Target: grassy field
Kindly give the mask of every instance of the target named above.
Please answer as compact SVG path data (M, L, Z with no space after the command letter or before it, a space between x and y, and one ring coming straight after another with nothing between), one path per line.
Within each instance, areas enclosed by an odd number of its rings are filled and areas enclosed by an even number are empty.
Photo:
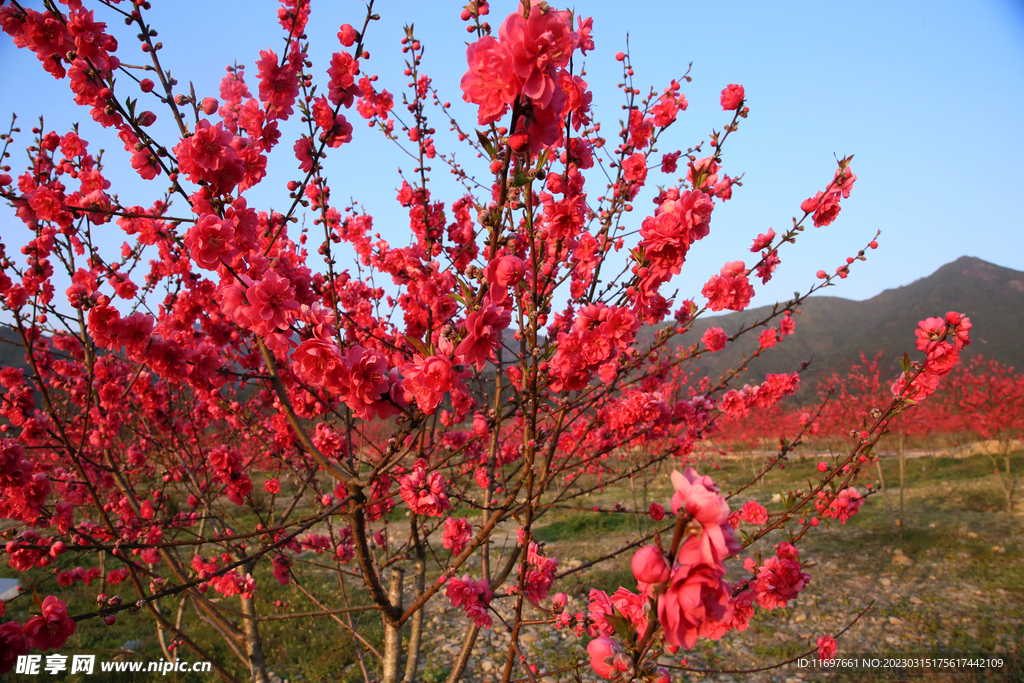
M786 608L769 612L758 609L748 631L730 634L718 642L705 641L687 655L691 667L742 670L782 661L811 649L815 637L840 630L874 600L857 624L839 641L840 655L898 656L979 653L1001 657L1006 663L1002 670L937 672L861 670L836 676L792 667L759 674L685 674L684 680L900 680L1024 680L1024 666L1016 659L1024 641L1024 555L1021 515L1004 512L1002 490L987 458L979 456L963 459L920 457L907 460L903 523L899 526L898 464L894 457L881 460L887 491L870 497L859 514L845 525L819 526L801 542L801 552L812 578L809 588ZM350 634L333 620L321 618L261 622L269 668L290 681L362 681ZM536 537L569 569L637 538L637 518L630 514L602 514L553 510L541 517ZM99 660L152 661L162 659L153 621L147 615L121 615L112 628L95 619L83 621L61 653L96 653ZM443 681L450 657L445 648L460 637L466 622L441 596L432 602L427 613L429 640L420 676L427 683ZM635 588L626 554L566 577L560 588L572 594L572 609L582 609L589 589ZM730 501L734 510L751 498L777 512L774 495L805 485L817 459L808 458L771 473L763 482ZM575 663L586 642L543 630L536 644L550 668ZM278 587L267 566L255 576L268 601L289 600L289 611L316 610L316 606L292 587ZM55 593L68 601L71 614L89 611L99 585L58 588L51 576L37 588L41 594ZM749 475L749 463L724 459L716 470L707 463L697 467L711 474L725 491L742 483ZM245 678L240 664L211 626L203 624L192 631L194 638ZM634 506L628 488L593 493L584 498L583 506ZM338 582L325 569L303 587L336 607ZM482 665L487 656L501 653L500 633L482 642L489 647L470 669L470 678L487 683L495 679ZM381 621L371 612L354 618L358 631L373 644L381 643ZM666 471L647 483L648 499L667 506L672 492ZM156 674L102 674L104 681L152 681ZM211 681L217 674L169 674L160 678L170 681ZM8 606L8 616L24 621L29 601L25 597ZM744 551L771 554L771 545L786 538L779 535ZM4 566L0 576L39 580L47 576L37 571L23 576ZM325 557L306 552L297 562L326 563ZM179 604L165 601L161 609L173 619ZM727 577L735 582L743 571L737 561ZM134 654L121 649L130 640L140 641ZM645 533L653 528L651 519L642 517L639 525ZM99 680L94 676L66 676L67 681ZM1024 454L1015 454L1014 468L1024 468ZM261 614L274 614L273 604L260 605ZM196 660L195 654L183 651L183 659ZM130 600L130 586L119 586ZM357 604L366 596L350 595ZM185 611L194 622L191 605Z

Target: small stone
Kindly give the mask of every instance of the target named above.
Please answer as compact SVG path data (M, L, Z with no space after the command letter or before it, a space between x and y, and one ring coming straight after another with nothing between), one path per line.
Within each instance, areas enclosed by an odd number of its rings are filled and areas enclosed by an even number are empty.
M133 652L136 652L146 644L142 641L136 640L129 640L122 644L121 649L126 650Z
M538 634L534 631L526 631L519 635L520 642L527 643L532 643L538 641Z
M489 673L494 669L495 665L493 661L488 659L489 660L484 660L481 664L481 668L485 673Z
M803 613L799 613L794 617L793 622L796 623L801 623L807 620L807 615Z
M925 603L924 602L923 600L917 596L910 596L909 600L911 604L917 605L921 605Z
M890 616L888 620L891 625L895 625L897 626L902 625L905 623L901 619L895 616Z
M978 538L978 534L977 533L972 531L967 533L968 538L974 539Z
M892 585L892 581L888 578L883 578L879 580L880 585L884 587L888 587Z
M435 616L431 618L430 622L435 625L440 624L441 621L439 616Z

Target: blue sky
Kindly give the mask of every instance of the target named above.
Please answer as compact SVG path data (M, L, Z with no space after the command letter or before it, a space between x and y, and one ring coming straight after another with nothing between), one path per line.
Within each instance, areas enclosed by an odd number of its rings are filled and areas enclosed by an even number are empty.
M810 285L819 267L831 271L881 229L880 248L831 294L859 300L910 282L965 254L1024 271L1024 239L1016 174L1024 149L1019 117L1024 105L1024 5L1006 0L979 0L972 2L629 3L602 1L576 4L577 14L593 16L596 50L585 59L597 117L612 135L621 112L620 67L613 55L624 47L628 32L636 86L663 88L693 61L692 82L682 88L691 105L659 146L661 153L695 145L728 121L717 100L726 83L744 84L751 112L724 150L726 173L746 174L732 201L715 209L711 235L696 247L677 282L682 296L698 296L702 283L728 260L747 259L752 238L771 227L784 230L804 199L824 188L835 170L835 156L855 155L852 167L859 178L835 225L806 232L796 246L786 247L776 279L766 287L756 286L761 305ZM226 64L236 61L249 66L247 82L256 92L255 63L260 49L282 50L282 37L273 0L154 0L150 20L166 47L160 57L182 83L193 82L199 95L215 95ZM466 34L455 2L377 2L381 21L372 23L366 39L371 55L363 70L380 76L380 84L397 94L405 85L399 42L403 23L413 23L426 51L423 67L467 128L474 123L474 111L462 102L458 82L465 69ZM67 86L44 73L31 53L14 49L7 37L0 34L0 121L17 112L26 135L39 113L46 115L46 128L64 132L78 120L93 150L107 148L108 174L123 203L148 205L163 187L114 170L124 153L115 137L93 125L86 110L73 106ZM394 245L408 243L407 220L394 200L398 167L413 167L397 148L367 127L352 109L355 140L329 158L334 202L356 197L376 219L376 228ZM341 22L361 26L365 4L351 0L314 1L309 31L314 72L323 79ZM288 142L275 149L268 178L246 197L260 209L285 207L286 181L299 175ZM120 39L122 61L142 60L136 41L108 10L97 11ZM24 242L24 233L6 207L1 207L0 232L9 248ZM434 196L449 202L461 194L436 161L433 165ZM439 149L452 149L445 120L434 110ZM631 219L638 223L653 207L650 192L638 198ZM495 26L514 8L513 3L495 1L490 19ZM604 188L597 174L590 176L592 194ZM125 237L110 227L111 245L119 245ZM15 150L13 166L23 166L24 154ZM457 158L473 166L468 147ZM149 107L165 120L155 100Z

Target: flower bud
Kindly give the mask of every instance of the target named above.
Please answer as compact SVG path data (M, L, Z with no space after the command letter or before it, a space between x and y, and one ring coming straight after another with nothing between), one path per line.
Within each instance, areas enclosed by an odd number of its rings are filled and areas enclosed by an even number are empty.
M633 557L631 565L634 576L638 582L649 584L658 584L666 582L670 577L671 573L662 551L654 545L642 547Z

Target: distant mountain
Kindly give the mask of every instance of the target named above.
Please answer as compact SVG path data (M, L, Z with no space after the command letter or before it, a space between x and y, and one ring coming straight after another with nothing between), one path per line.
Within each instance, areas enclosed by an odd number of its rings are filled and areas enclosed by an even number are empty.
M0 367L12 367L23 368L27 367L24 349L21 345L21 339L16 330L13 330L7 327L0 326Z
M955 310L970 316L972 344L963 350L965 359L978 354L1024 370L1024 273L992 264L977 258L965 256L940 268L932 274L905 286L887 290L866 301L854 301L837 297L812 296L793 315L797 332L751 363L752 379L769 372L788 372L799 368L802 362L813 358L812 363L802 375L802 385L806 389L836 371L842 372L863 353L872 358L879 350L883 352L882 362L896 373L899 359L905 351L916 357L914 330L919 320ZM699 320L681 343L694 344L708 327L720 327L728 334L767 315L771 306ZM739 363L743 353L750 354L757 348L756 333L748 333L730 349L717 354L704 354L698 362L699 367L713 378Z

